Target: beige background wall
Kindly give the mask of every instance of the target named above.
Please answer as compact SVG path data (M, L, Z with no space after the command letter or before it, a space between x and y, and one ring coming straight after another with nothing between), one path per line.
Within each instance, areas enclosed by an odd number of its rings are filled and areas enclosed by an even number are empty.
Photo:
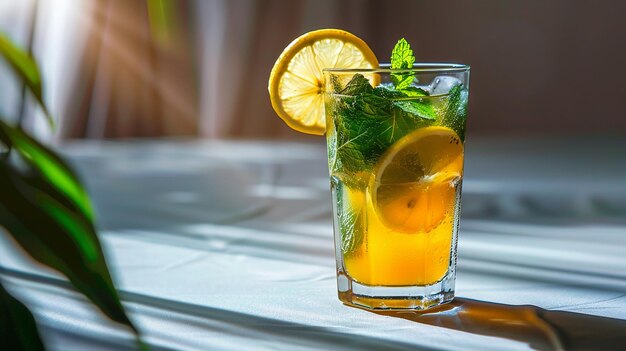
M276 57L290 41L306 31L327 27L344 28L366 40L382 61L386 61L395 40L405 36L413 45L419 61L452 61L466 63L472 66L469 134L626 134L626 2L617 0L527 0L382 1L366 0L170 0L172 24L169 45L155 40L145 1L109 0L24 0L19 7L11 0L0 0L0 30L8 31L22 45L28 36L28 4L39 3L33 52L42 65L47 90L46 94L60 123L62 138L99 138L185 136L240 138L307 138L288 129L272 112L266 88L268 76ZM0 100L8 113L15 110L16 89L7 74L0 69Z
M274 32L275 39L259 47L254 55L259 61L258 70L262 77L268 72L275 54L299 32L323 26L338 26L355 32L370 44L381 60L385 59L397 39L404 36L413 44L419 61L454 61L472 65L469 133L545 134L612 133L626 134L626 23L623 15L626 11L626 1L590 1L578 0L518 1L484 0L479 1L391 1L386 4L376 1L348 1L333 15L326 16L316 5L302 5L303 26L283 24L288 30ZM273 0L260 9L259 17L264 19L268 27L279 20L280 9ZM258 96L257 104L262 107L262 79L251 96ZM355 4L364 4L365 8L353 11ZM251 134L253 129L244 129L242 133ZM272 112L264 108L263 114Z

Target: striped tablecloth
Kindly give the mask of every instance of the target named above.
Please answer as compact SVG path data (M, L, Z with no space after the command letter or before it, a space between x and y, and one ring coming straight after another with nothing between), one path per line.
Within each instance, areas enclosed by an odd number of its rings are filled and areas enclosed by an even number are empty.
M567 139L474 139L470 137L467 152L459 248L457 300L443 309L428 313L374 313L341 305L336 296L330 197L324 145L281 142L184 141L73 142L60 149L69 156L86 181L97 208L101 239L125 306L154 350L561 350L626 350L626 142L625 138ZM134 348L130 334L104 319L58 275L32 265L5 235L0 235L1 278L8 288L31 308L51 350L117 350Z

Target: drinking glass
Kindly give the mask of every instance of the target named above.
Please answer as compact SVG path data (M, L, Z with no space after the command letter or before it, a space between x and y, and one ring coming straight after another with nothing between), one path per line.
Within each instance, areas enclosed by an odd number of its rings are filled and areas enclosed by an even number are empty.
M346 304L372 309L426 309L451 301L454 296L457 242L463 172L465 131L469 88L469 66L458 64L416 64L406 69L391 69L388 64L372 69L325 69L325 109L329 170L331 182L338 292L340 300Z

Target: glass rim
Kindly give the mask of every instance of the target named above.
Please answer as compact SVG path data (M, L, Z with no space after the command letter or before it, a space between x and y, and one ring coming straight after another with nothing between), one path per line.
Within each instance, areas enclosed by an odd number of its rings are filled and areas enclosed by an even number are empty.
M375 68L323 68L323 72L334 73L396 73L401 72L424 73L453 72L470 72L470 66L465 64L455 63L417 63L413 64L412 68L402 69L392 69L390 63L383 63Z

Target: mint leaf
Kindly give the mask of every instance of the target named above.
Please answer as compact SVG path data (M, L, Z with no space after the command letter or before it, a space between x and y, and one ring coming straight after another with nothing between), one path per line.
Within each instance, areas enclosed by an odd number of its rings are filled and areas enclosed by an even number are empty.
M406 118L409 116L400 109L393 109L390 117L386 119L384 125L386 128L380 131L380 136L383 137L385 142L391 145L396 141L405 135L411 130L414 123L416 119L410 118Z
M428 93L423 89L415 87L410 87L400 90L392 90L382 87L378 87L373 90L373 93L386 99L392 99L391 103L387 100L388 105L390 103L394 106L415 117L427 119L433 121L437 119L437 114L430 101L423 99L418 100L414 99L402 99L405 98L411 98L428 96Z
M391 69L406 69L412 66L415 61L414 53L406 39L402 38L397 42L392 51L391 60Z
M365 198L365 193L360 189L351 187L340 181L335 191L337 198L337 213L338 221L341 237L341 250L344 255L350 255L362 244L366 228L364 224L365 219L364 206L365 200L361 198L360 206L356 207L350 200L358 196Z
M361 133L352 138L350 132L344 134L344 138L342 138L342 143L338 144L337 149L337 162L335 166L337 169L344 169L349 172L358 172L368 168L358 140L366 134Z
M467 100L468 92L463 88L463 84L459 84L450 89L446 102L445 108L442 119L441 124L454 130L463 142L464 142L467 111Z
M383 86L380 86L375 88L372 92L374 95L387 99L394 99L401 98L407 96L401 91L397 90Z
M406 100L404 101L395 101L394 106L398 107L403 111L414 116L425 119L433 121L437 120L437 114L433 106L429 103L412 100Z
M429 96L429 93L426 91L424 89L412 86L409 86L409 87L402 89L402 94L403 92L406 96L413 97Z
M357 172L367 169L369 166L365 157L368 153L366 151L372 148L373 134L376 129L375 124L378 122L371 115L379 112L374 107L367 104L362 101L363 95L352 96L340 95L336 95L327 99L326 104L326 108L332 121L332 128L328 132L329 154L329 165L331 172Z
M358 105L363 113L371 118L376 119L380 119L389 115L390 113L390 105L391 101L387 98L383 96L372 94L368 94L360 96L357 100Z
M409 73L396 74L392 74L391 79L392 77L392 81L396 87L396 89L401 90L405 88L410 86L413 82L414 81L414 77L412 73L408 72Z
M330 92L334 93L338 93L344 88L340 85L342 84L339 82L339 76L335 75L330 75L330 84L332 91Z
M340 92L340 94L347 95L352 95L352 96L360 94L369 93L373 90L369 82L363 75L359 74L355 74L352 78Z
M392 51L391 60L391 69L411 69L415 61L415 57L413 51L410 47L409 43L403 38L397 42ZM410 86L414 79L414 76L412 72L407 72L405 73L400 73L392 74L391 77L392 82L398 90L406 88Z
M336 140L336 146L334 171L338 171L342 169L349 172L359 172L367 169L371 166L366 158L370 156L372 150L376 150L375 139L376 126L377 120L373 118L363 111L363 106L358 106L339 112L342 116L335 116Z

